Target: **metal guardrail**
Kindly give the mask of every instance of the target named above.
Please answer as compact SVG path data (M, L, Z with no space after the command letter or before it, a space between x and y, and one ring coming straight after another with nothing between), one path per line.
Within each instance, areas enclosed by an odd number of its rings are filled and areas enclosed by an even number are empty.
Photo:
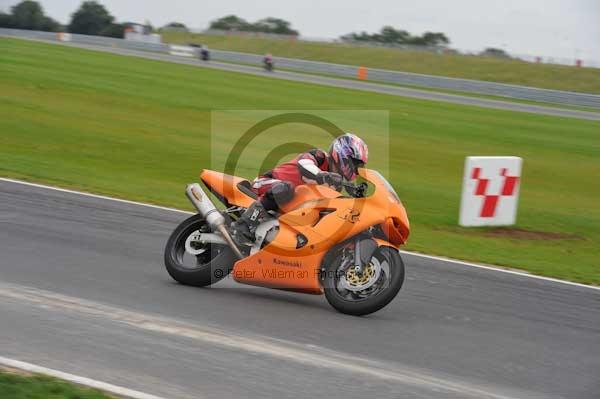
M600 95L545 89L514 85L465 79L452 78L412 73L377 69L367 68L367 75L369 81L430 88L497 96L523 100L600 108ZM276 68L280 68L309 73L321 74L347 78L357 78L359 67L355 66L277 57L274 58ZM260 65L262 61L262 56L254 54L234 52L219 50L211 50L212 59L221 61L256 65Z
M366 75L370 81L471 93L504 97L523 100L600 108L600 95L544 89L483 81L443 77L437 76L369 68L365 73L364 69L362 77ZM275 67L308 73L328 75L347 78L357 78L359 67L355 66L303 60L275 57ZM70 34L69 42L155 52L169 53L170 45L150 43L88 35ZM261 66L262 62L262 55L227 51L211 49L211 59L218 61ZM55 33L0 28L0 36L9 36L44 40L59 41L59 35Z
M100 46L106 47L121 48L137 50L168 53L170 45L162 43L159 44L155 43L141 42L100 36L96 36L77 34L71 34L65 35L63 40L60 39L61 33L35 31L29 30L24 30L0 28L0 36L10 36L20 38L25 38L49 41L61 41Z

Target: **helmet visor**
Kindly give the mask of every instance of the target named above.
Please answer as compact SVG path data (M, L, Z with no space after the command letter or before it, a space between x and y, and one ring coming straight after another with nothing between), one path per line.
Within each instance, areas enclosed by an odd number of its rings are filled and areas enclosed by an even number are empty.
M341 165L340 171L342 175L346 180L351 181L355 180L358 175L358 168L364 167L365 163L360 160L352 158L342 160Z

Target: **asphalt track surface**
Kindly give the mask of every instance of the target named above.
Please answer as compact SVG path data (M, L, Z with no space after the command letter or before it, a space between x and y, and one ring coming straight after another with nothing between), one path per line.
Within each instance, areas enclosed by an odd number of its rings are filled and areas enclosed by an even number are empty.
M152 52L101 46L78 43L59 42L40 40L34 40L47 43L56 44L128 56L135 56L155 60L171 62L199 67L223 70L227 71L302 82L377 93L405 97L495 109L588 120L600 121L600 113L583 111L506 101L444 93L354 80L306 74L287 71L276 71L272 73L266 72L261 68L251 66L211 61L203 62L197 59Z
M210 288L186 287L173 282L164 269L161 252L169 234L188 215L176 211L136 205L0 180L0 355L167 398L372 398L597 398L600 390L600 290L403 254L408 277L398 297L383 311L361 318L337 314L322 297L244 286L227 279Z

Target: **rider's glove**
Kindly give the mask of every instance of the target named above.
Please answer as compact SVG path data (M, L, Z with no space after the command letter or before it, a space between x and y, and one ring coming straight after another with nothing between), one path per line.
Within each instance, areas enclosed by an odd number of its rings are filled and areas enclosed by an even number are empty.
M317 178L316 180L318 184L323 184L333 188L338 191L341 189L343 179L341 175L337 173L329 172L321 172L317 174Z

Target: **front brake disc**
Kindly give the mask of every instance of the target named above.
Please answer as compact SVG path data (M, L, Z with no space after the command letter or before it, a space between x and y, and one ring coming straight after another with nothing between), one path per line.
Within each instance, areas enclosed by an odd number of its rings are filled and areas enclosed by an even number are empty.
M372 286L378 281L381 273L381 263L374 256L370 261L369 265L366 266L361 274L356 272L353 267L348 268L347 271L340 276L340 284L342 288L354 292L364 291Z

